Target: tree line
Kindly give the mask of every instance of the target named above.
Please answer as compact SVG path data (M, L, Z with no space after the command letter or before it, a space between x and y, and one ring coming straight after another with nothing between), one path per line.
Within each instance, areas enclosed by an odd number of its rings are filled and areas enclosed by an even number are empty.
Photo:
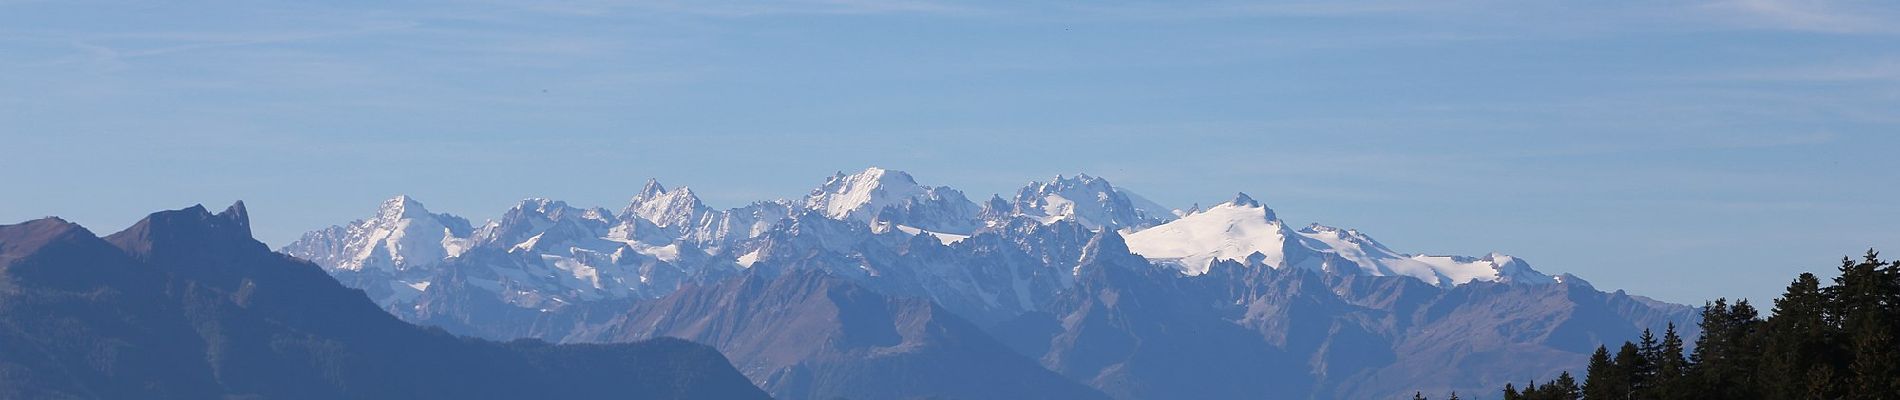
M1800 274L1774 303L1771 315L1763 319L1750 301L1718 299L1705 304L1699 324L1702 331L1688 351L1672 323L1659 338L1646 329L1639 340L1612 349L1601 345L1592 355L1581 385L1567 372L1544 384L1532 382L1521 389L1509 383L1502 390L1504 400L1716 400L1829 399L1856 400L1900 399L1900 293L1900 261L1884 262L1871 250L1859 260L1842 259L1838 276L1825 286L1813 273Z

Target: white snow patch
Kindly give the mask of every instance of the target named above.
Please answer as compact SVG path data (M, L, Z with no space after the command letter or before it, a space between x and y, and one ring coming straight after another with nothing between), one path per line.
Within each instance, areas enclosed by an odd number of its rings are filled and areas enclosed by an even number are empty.
M760 260L762 249L752 251L737 258L736 262L742 267L749 268Z
M1216 260L1246 260L1256 252L1263 256L1265 264L1277 268L1292 267L1308 269L1325 269L1324 260L1345 260L1331 263L1333 268L1355 268L1375 276L1409 276L1434 285L1448 287L1476 281L1502 281L1533 284L1559 281L1534 270L1520 259L1496 253L1481 257L1414 255L1397 252L1355 230L1335 228L1315 224L1296 232L1289 229L1267 208L1243 197L1237 200L1186 215L1174 221L1125 235L1130 251L1158 263L1170 264L1190 275L1202 274Z
M914 236L920 233L925 233L931 235L945 245L953 244L970 237L970 235L962 235L931 231L905 225L896 225L895 228L903 233Z
M1204 273L1213 261L1223 259L1244 260L1257 251L1266 257L1266 264L1278 266L1285 261L1284 250L1289 231L1265 207L1225 203L1194 214L1188 215L1174 221L1134 232L1126 236L1126 242L1131 252L1153 260L1174 263L1190 276Z

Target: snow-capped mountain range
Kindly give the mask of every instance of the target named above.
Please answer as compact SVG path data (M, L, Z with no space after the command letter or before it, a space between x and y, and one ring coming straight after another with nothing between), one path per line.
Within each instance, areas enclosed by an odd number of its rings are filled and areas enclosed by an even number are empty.
M308 233L281 251L316 263L406 321L493 339L537 338L561 342L621 341L663 336L686 337L719 347L753 381L782 399L927 395L918 388L933 387L967 396L1044 397L1079 383L1114 398L1191 397L1258 397L1288 389L1324 397L1392 394L1418 384L1456 381L1450 389L1499 386L1503 379L1538 378L1581 361L1594 346L1664 322L1681 322L1694 315L1689 308L1596 289L1572 275L1549 276L1508 255L1454 256L1401 253L1359 231L1314 224L1297 227L1245 193L1206 208L1168 209L1096 176L1058 176L976 204L955 188L924 185L902 171L874 168L829 177L802 198L761 201L723 211L707 206L689 189L648 181L619 212L530 198L478 226L452 215L431 212L406 195L390 199L369 218ZM869 383L871 374L912 377L993 362L1013 371L1044 369L1060 375L1002 393L956 392L982 379L954 373L915 387ZM1240 370L1275 369L1291 374L1259 387L1240 375L1213 386L1187 385L1160 371L1191 367L1215 358ZM1440 372L1440 366L1466 358L1474 347L1536 355L1463 373ZM832 338L836 343L789 347L780 333ZM882 360L899 354L915 361Z
M1481 257L1418 255L1397 252L1356 230L1331 227L1315 223L1296 230L1277 217L1274 211L1241 192L1232 200L1192 213L1158 226L1133 232L1127 239L1130 250L1154 261L1171 265L1188 274L1203 274L1209 265L1220 260L1240 260L1277 267L1290 267L1381 276L1408 276L1438 286L1451 286L1477 281L1537 284L1554 283L1557 278L1542 274L1515 257L1494 253Z
M750 266L762 254L733 251L742 247L760 250L755 240L804 213L865 225L871 234L929 235L948 245L978 233L1005 228L1018 219L1043 225L1069 221L1091 230L1111 229L1124 234L1130 251L1189 275L1200 274L1216 260L1234 260L1276 268L1298 268L1382 276L1409 276L1444 288L1475 281L1539 284L1556 281L1514 257L1495 253L1479 257L1406 254L1395 251L1358 231L1313 224L1296 230L1273 211L1245 194L1211 207L1186 211L1168 209L1102 178L1080 175L1027 184L1008 199L997 196L981 207L951 187L921 185L906 172L871 167L858 173L833 175L800 200L763 201L728 210L713 210L686 187L669 190L656 181L648 181L618 215L599 207L583 209L548 199L529 199L473 230L466 219L431 212L415 199L401 195L384 202L373 217L308 233L282 250L334 270L422 277L408 271L446 264L479 246L514 256L523 271L495 270L515 285L558 288L557 292L534 297L552 299L661 295L674 289L680 277L708 269L735 271ZM387 296L410 299L430 282L396 278Z

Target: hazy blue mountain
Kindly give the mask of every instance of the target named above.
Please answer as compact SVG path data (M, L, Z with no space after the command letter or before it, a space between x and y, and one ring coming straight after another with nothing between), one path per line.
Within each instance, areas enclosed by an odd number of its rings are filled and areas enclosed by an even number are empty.
M1014 397L1029 389L1066 390L1039 379L1030 382L965 367L980 358L1003 366L1021 363L994 354L998 345L1054 376L1114 398L1336 398L1401 397L1416 391L1486 393L1508 381L1549 380L1560 370L1577 370L1597 343L1621 341L1672 322L1689 330L1696 316L1692 308L1594 288L1576 275L1541 273L1523 259L1499 253L1471 256L1402 253L1358 230L1315 224L1295 225L1246 193L1212 206L1170 211L1094 176L1081 175L1027 184L1008 200L999 195L977 205L952 188L924 186L903 172L874 168L830 177L801 201L773 200L721 212L704 205L689 191L648 183L618 215L572 207L567 220L517 218L515 210L463 237L444 227L436 263L407 260L404 275L367 274L355 265L394 265L383 252L327 253L321 242L292 244L285 252L318 261L347 284L364 288L401 319L485 338L596 342L677 336L717 346L754 382L780 396L913 396ZM479 235L511 221L541 221L502 241ZM890 378L938 370L907 385L868 384L867 377ZM868 324L843 321L839 309L845 303L862 305ZM415 222L374 229L339 228L371 239ZM818 342L778 343L774 335L796 331ZM939 385L947 380L998 392L951 391ZM879 332L883 341L853 342L864 329ZM819 290L853 295L852 301L811 295ZM934 336L909 329L934 325ZM410 294L380 297L378 290Z
M663 298L638 304L600 326L569 335L568 342L622 342L664 337L679 337L714 346L740 363L734 365L779 399L892 398L1017 399L1107 399L1102 394L1042 368L1035 360L1017 353L986 335L979 327L923 299L886 296L847 279L814 269L793 269L776 272L774 268L762 267L712 286L687 288Z
M678 340L660 340L608 345L553 345L537 341L492 342L455 337L439 330L416 327L386 314L362 292L344 287L313 264L274 252L251 238L247 213L241 203L215 215L200 207L155 213L132 227L102 239L79 226L54 218L0 226L0 398L446 398L623 398L638 399L767 398L709 347Z

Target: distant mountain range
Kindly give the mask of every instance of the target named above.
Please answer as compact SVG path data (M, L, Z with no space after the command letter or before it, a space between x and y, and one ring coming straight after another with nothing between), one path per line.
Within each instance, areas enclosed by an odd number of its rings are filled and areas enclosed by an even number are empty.
M767 398L712 348L679 340L653 340L619 344L554 345L530 340L501 343L458 337L439 330L419 328L389 316L360 292L340 285L313 264L274 252L252 238L247 213L241 202L216 215L201 207L155 213L126 230L101 238L74 224L53 217L0 227L0 399L336 399L609 398L652 399Z
M1576 370L1599 343L1620 341L1668 323L1693 328L1695 309L1617 292L1601 292L1576 275L1544 275L1521 259L1501 254L1459 256L1400 253L1356 230L1312 224L1297 228L1245 193L1207 208L1168 209L1097 177L1080 175L1027 184L1013 195L974 202L954 188L923 185L904 172L875 168L830 177L801 199L762 201L723 211L705 206L688 187L670 189L650 180L619 212L530 198L479 226L457 216L432 212L406 195L387 200L372 217L309 233L280 251L313 262L403 320L490 339L536 338L569 343L623 342L675 336L716 347L757 386L782 399L881 398L1369 398L1409 396L1413 391L1487 393L1507 382L1550 379L1563 369Z

